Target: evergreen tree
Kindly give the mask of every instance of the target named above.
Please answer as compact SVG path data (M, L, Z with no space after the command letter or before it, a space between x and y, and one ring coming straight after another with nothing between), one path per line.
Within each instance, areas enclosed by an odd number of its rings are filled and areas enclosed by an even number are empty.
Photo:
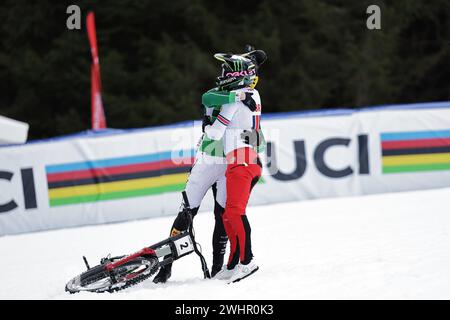
M0 114L30 123L30 138L42 138L90 129L90 53L85 27L86 13L91 10L95 11L103 87L103 98L108 125L113 128L143 127L200 118L200 94L213 86L220 67L212 55L216 52L242 52L245 44L249 43L266 51L269 60L261 69L259 88L262 96L265 112L273 112L321 108L354 107L383 104L450 100L450 4L447 0L423 1L400 0L394 1L329 0L239 1L231 0L224 2L201 0L182 1L90 0L85 1L17 0L3 0L0 6ZM82 13L82 30L69 31L66 27L66 7L72 4L80 5ZM382 15L382 30L366 29L366 7L371 4L380 5Z

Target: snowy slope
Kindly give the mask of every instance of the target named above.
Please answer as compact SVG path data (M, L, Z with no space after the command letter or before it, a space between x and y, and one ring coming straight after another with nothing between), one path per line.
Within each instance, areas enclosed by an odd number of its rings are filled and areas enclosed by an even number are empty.
M450 299L450 188L425 191L299 202L248 208L248 216L252 225L254 252L261 270L240 283L228 285L217 280L203 280L199 261L196 255L190 255L176 263L170 283L155 286L150 280L121 292L100 294L84 293L69 295L64 292L64 285L71 278L85 269L81 256L85 254L92 264L108 253L115 255L134 252L142 247L159 241L166 237L173 218L169 217L140 221L4 237L0 238L0 284L0 299ZM197 239L202 245L209 264L211 260L211 234L213 226L213 213L201 213L195 220Z

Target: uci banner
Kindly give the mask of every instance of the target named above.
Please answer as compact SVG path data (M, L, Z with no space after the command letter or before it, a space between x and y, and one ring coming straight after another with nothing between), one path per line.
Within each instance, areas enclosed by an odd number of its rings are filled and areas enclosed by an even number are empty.
M197 144L202 134L199 122L187 122L179 124L154 128L127 130L106 130L100 133L90 132L17 146L0 147L0 235L130 220L177 214L181 201L181 194L194 160ZM268 144L261 157L263 162L263 177L253 191L250 201L253 206L288 201L434 188L450 186L450 103L431 103L350 110L274 114L262 116L262 128ZM200 210L211 210L213 206L212 195L207 194Z

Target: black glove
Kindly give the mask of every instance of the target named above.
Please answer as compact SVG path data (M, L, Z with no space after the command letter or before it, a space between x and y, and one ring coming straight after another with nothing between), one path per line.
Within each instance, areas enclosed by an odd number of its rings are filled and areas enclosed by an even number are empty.
M246 96L244 100L242 100L242 104L243 102L251 111L255 111L256 109L256 103L254 99L252 97L253 93L245 92L245 96Z
M212 124L210 117L206 115L204 115L202 121L202 130L203 134L205 131L205 127L209 125L213 125Z
M244 130L241 134L241 138L244 143L251 146L255 148L259 146L260 141L259 140L259 135L258 131L254 130Z

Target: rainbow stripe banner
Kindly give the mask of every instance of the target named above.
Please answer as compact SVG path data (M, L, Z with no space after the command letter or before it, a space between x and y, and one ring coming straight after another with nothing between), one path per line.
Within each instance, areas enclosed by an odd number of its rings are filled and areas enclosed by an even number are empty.
M194 159L195 149L174 152L170 151L143 155L71 163L46 166L49 200L50 206L57 206L126 198L161 194L167 192L175 192L183 190Z
M395 133L381 133L382 159L382 168L383 172L388 174L393 173L414 172L442 170L450 170L450 130L442 130L438 131L399 132Z

